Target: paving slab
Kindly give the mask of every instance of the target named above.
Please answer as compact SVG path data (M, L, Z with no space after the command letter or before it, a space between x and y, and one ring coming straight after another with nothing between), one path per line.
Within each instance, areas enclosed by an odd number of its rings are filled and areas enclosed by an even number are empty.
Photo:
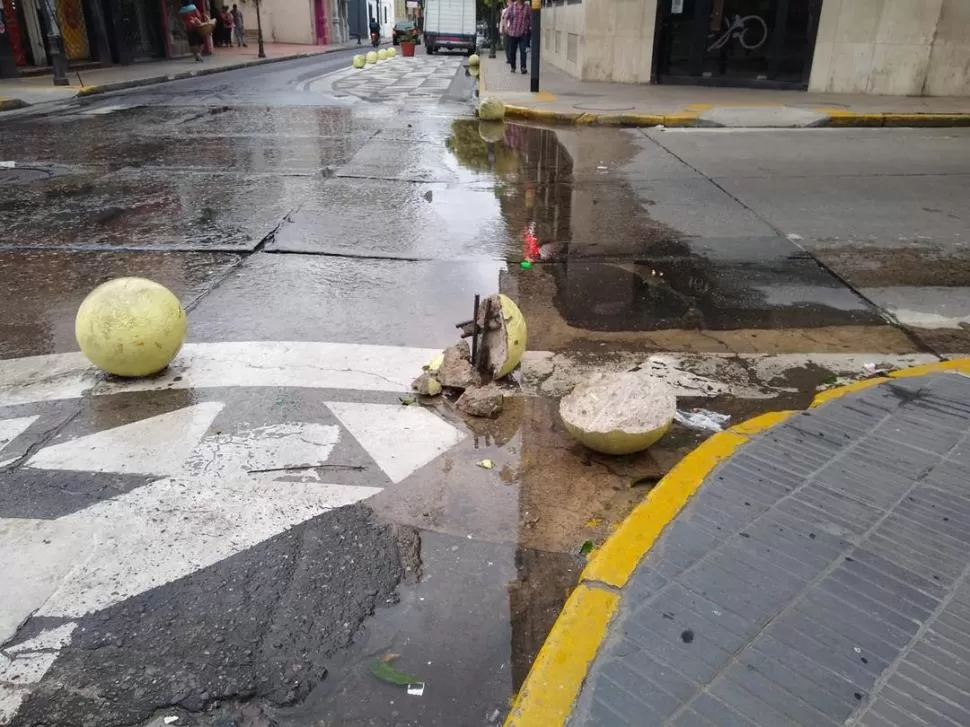
M506 726L719 725L970 725L970 558L970 359L901 372L895 377L844 387L807 412L770 414L711 437L672 471L592 558L520 692ZM610 594L610 611L591 608L596 593ZM591 648L589 634L601 634Z

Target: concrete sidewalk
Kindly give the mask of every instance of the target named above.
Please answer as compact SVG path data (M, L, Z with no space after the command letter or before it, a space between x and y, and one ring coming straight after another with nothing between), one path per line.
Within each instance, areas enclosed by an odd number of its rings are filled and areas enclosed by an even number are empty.
M833 126L875 127L892 126L970 126L970 97L906 97L836 94L815 94L806 92L713 87L582 82L544 63L540 75L540 93L529 93L529 76L510 72L502 53L495 60L482 56L479 96L495 96L505 102L507 116L551 123L627 126L658 126L791 127Z
M251 43L247 48L214 48L212 56L206 56L202 63L195 63L191 57L171 60L164 60L83 70L69 73L71 85L59 87L52 85L52 75L46 75L0 80L0 111L34 104L154 84L172 80L233 70L241 68L326 53L358 47L356 40L345 44L326 46L316 46L292 44L264 44L266 58L259 59L256 43Z
M864 726L970 725L970 376L970 358L900 372L893 378L869 380L820 395L810 412L770 414L711 437L666 476L592 558L536 660L506 724L517 727L671 725L682 727Z

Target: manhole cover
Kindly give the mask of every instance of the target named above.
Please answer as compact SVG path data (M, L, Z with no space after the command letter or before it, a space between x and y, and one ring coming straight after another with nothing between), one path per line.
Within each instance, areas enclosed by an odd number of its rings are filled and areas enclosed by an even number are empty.
M0 184L24 184L49 179L54 175L52 170L33 167L16 167L14 168L4 168L0 169Z
M580 110L599 111L610 111L617 112L630 111L634 110L634 107L620 106L616 106L605 104L577 104L573 107Z

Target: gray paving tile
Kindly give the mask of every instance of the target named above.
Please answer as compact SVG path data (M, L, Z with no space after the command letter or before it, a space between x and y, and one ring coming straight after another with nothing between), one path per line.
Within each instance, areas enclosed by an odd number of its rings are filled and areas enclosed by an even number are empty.
M726 695L718 689L718 681L725 680L739 686L749 695L753 696L758 702L769 707L775 712L785 716L789 724L793 723L809 726L836 725L839 721L826 712L819 710L807 702L797 693L791 691L776 683L757 671L740 664L733 664L726 669L723 674L711 688L711 692L727 701ZM748 710L739 707L737 711L748 716ZM727 702L733 706L735 702Z
M744 636L729 630L717 622L716 616L698 613L692 609L671 607L661 598L655 603L634 612L632 616L638 623L653 630L668 632L668 637L677 637L688 632L698 645L698 649L704 649L704 643L708 642L728 653L734 653L749 640ZM752 623L751 636L755 633L756 625Z
M946 588L939 583L916 572L905 568L896 563L881 556L863 547L860 547L852 550L846 558L850 562L854 560L872 569L876 570L925 593L940 598L946 593Z
M872 612L864 610L854 605L847 603L827 591L820 589L812 589L803 596L804 605L818 611L820 619L825 623L833 623L841 633L846 633L847 629L864 631L901 650L911 641L914 633L901 630Z
M656 599L655 606L663 612L676 614L683 610L691 612L713 621L726 630L738 636L749 639L760 630L760 623L720 608L717 604L697 594L687 590L680 585L675 583Z
M648 718L650 723L658 724L676 711L682 701L665 692L619 661L613 661L605 666L600 673L600 679L605 679L611 686L617 686L632 698L625 701L626 704L635 704L635 711L629 712L623 710L622 714L632 723L644 724ZM608 694L599 689L598 697L608 700ZM618 705L613 702L609 702L615 709Z
M859 562L844 562L831 573L829 577L859 591L878 602L883 603L903 615L923 620L939 606L939 600L888 577L882 576Z
M869 713L866 715L867 720L870 715L877 720L881 720L887 722L895 727L934 727L934 723L927 723L922 720L918 719L884 699L879 699L871 705ZM869 724L869 721L864 721L863 724Z
M757 724L739 714L722 701L709 694L704 693L697 696L690 704L691 709L696 713L719 727L759 727Z
M749 650L743 654L740 660L744 663L763 664L765 660L782 665L798 677L814 683L825 692L833 694L842 702L861 701L867 696L868 691L859 687L836 670L820 662L788 644L777 640L769 634L762 634Z
M733 681L722 676L713 683L709 690L711 694L729 706L732 710L748 719L761 727L792 727L793 721L789 716L775 708L774 704L767 704L742 686Z
M696 682L691 680L673 668L651 657L648 649L638 648L622 658L623 663L633 671L643 676L645 680L659 689L675 697L682 703L690 699L702 687Z
M776 660L772 659L753 649L748 649L739 657L738 666L756 671L774 683L794 694L825 715L829 719L837 723L844 721L858 705L865 696L847 681L839 680L841 687L838 692L830 691L803 675Z
M942 700L935 700L931 701L922 700L888 685L880 691L876 701L886 700L903 712L912 715L927 724L942 727L966 727L966 722L951 718L950 710Z
M949 708L948 716L958 715L963 725L970 725L970 686L965 678L962 687L953 685L908 663L902 663L887 684L922 701L930 703L942 702L950 706L934 708L939 712Z
M827 578L818 584L818 593L830 593L837 598L862 611L868 613L881 620L906 633L915 634L923 623L917 614L902 614L895 608L871 597L861 592L851 585L847 585L838 580Z
M669 723L673 727L716 727L713 723L705 719L692 710L686 710L675 719Z
M633 604L638 604L656 596L670 581L662 575L643 562L640 563L632 575L625 589L624 601Z
M765 632L776 642L782 644L784 649L790 649L806 656L813 661L837 673L855 685L862 692L869 692L878 677L868 666L868 658L863 655L847 654L844 649L836 651L819 641L786 624L776 622Z

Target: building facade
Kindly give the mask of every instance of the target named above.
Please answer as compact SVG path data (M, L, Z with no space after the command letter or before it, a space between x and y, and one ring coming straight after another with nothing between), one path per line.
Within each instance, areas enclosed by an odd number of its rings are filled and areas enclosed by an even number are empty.
M574 76L586 80L632 83L671 83L803 89L819 92L903 95L970 96L970 0L543 0L542 51L544 60Z

